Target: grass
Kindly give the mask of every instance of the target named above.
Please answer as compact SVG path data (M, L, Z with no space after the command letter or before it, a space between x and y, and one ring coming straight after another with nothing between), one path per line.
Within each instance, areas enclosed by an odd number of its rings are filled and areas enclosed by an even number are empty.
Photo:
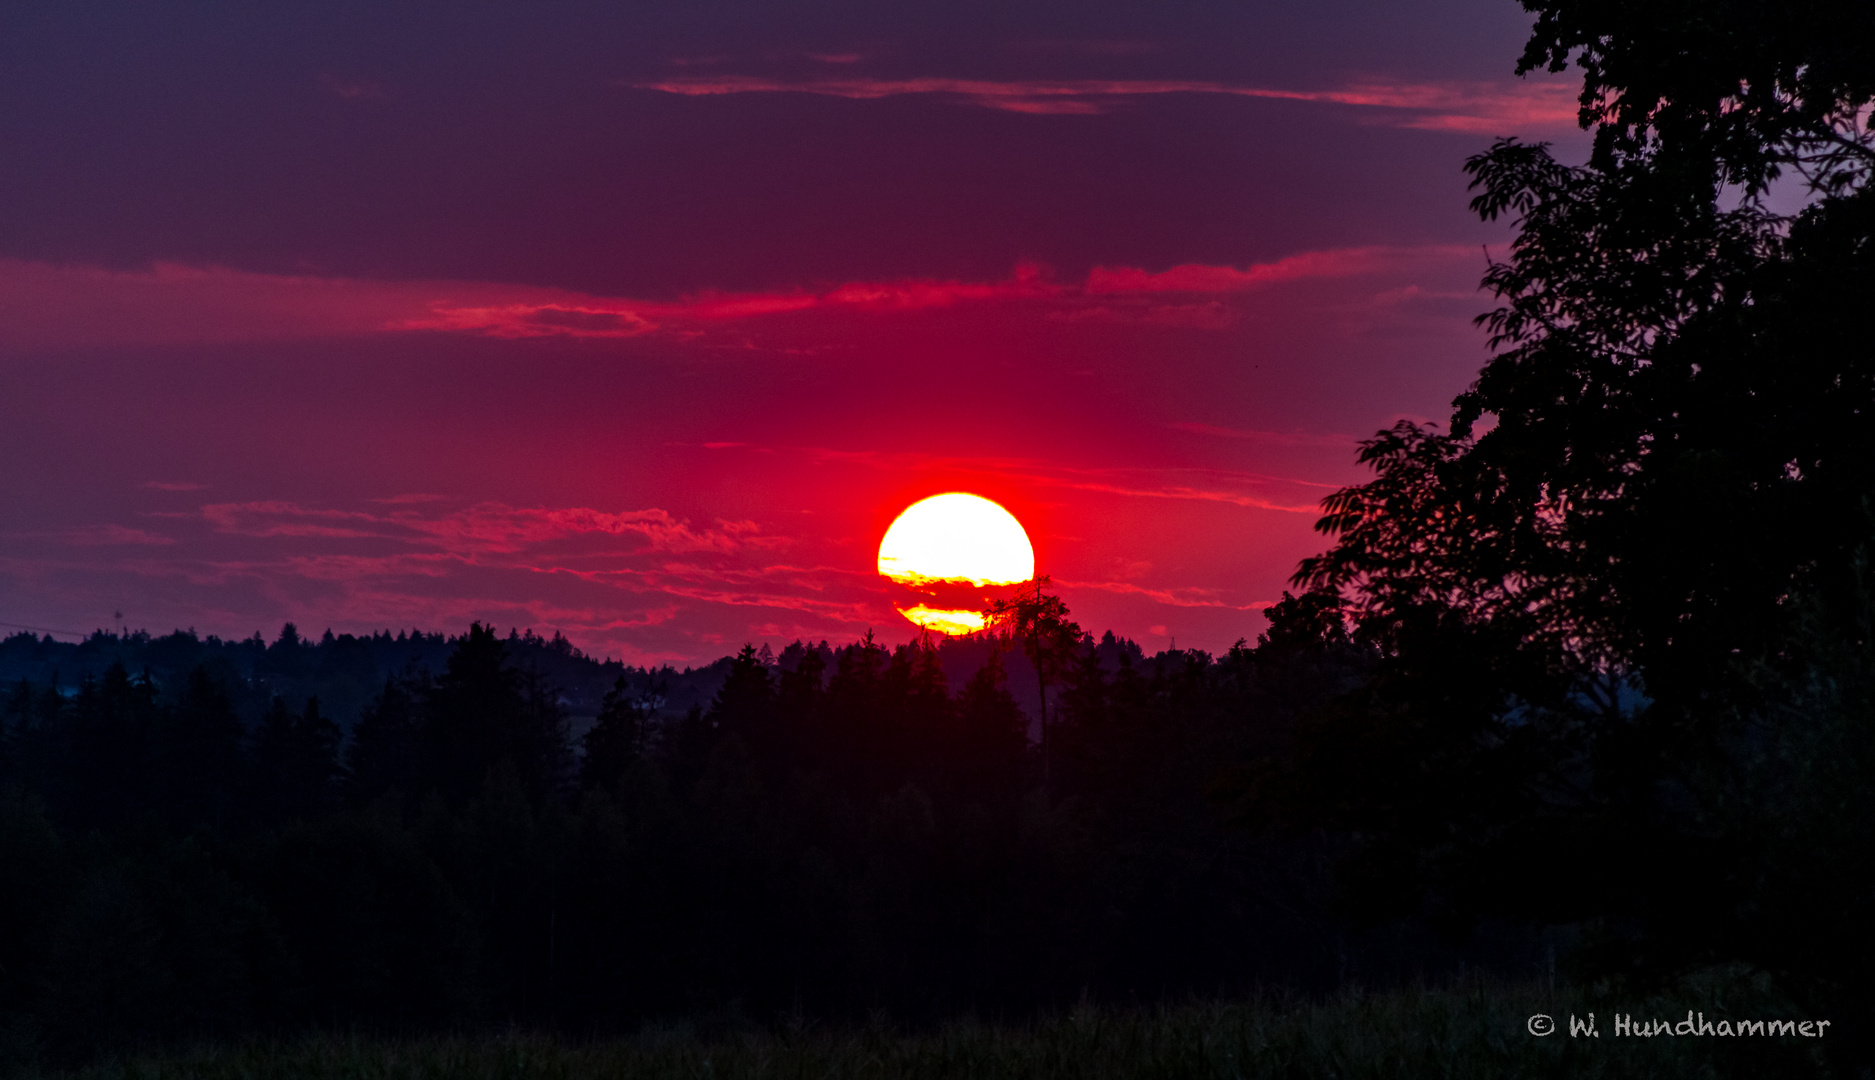
M1012 1026L961 1020L923 1031L900 1031L884 1023L846 1029L801 1025L766 1031L704 1036L683 1025L645 1029L632 1036L597 1041L533 1034L400 1040L330 1035L221 1045L102 1061L75 1072L32 1074L80 1080L431 1080L556 1080L666 1078L793 1080L800 1078L1103 1080L1107 1078L1395 1078L1828 1076L1815 1039L1610 1038L1608 1001L1596 1006L1580 993L1547 993L1536 987L1474 982L1454 987L1346 994L1319 1003L1277 993L1241 1001L1125 1009L1085 1006L1048 1020ZM1759 1019L1784 1012L1737 985L1619 1004L1621 1011L1663 1017L1683 1016L1689 1006L1706 1013ZM1602 1038L1570 1038L1567 1016L1596 1010ZM1524 1025L1534 1012L1555 1016L1564 1029L1545 1038L1532 1037Z

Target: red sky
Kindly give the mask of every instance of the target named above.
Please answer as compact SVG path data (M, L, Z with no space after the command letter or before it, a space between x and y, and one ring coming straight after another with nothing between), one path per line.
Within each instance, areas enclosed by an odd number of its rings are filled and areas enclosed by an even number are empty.
M1084 627L1213 651L1256 633L1299 558L1318 549L1316 502L1360 474L1354 441L1401 417L1438 418L1484 360L1476 282L1501 233L1468 218L1461 162L1498 134L1574 140L1568 81L1512 78L1524 24L1513 3L1054 7L684 6L453 9L447 26L408 6L38 10L0 18L0 434L0 624L80 632L113 624L238 636L279 630L461 629L472 619L565 633L588 651L640 661L707 661L746 642L911 636L872 568L879 536L900 508L940 490L973 490L1011 508Z

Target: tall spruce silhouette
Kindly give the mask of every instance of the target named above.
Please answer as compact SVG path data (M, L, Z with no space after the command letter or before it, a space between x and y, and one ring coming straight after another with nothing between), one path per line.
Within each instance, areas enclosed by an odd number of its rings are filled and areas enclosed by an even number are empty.
M528 798L538 801L557 788L565 778L566 758L564 720L550 689L535 676L512 667L506 648L493 630L478 623L457 643L444 671L427 690L421 703L421 725L417 733L419 783L457 804L477 794L494 770L510 769Z

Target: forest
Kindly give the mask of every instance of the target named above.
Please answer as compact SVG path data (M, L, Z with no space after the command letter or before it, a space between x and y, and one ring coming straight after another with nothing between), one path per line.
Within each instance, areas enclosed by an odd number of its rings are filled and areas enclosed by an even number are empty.
M457 638L375 639L389 672L361 665L372 639L301 640L290 626L270 645L100 634L77 646L17 634L0 646L6 664L49 673L7 689L2 754L5 1019L13 1042L63 1058L143 1042L322 1027L413 1033L512 1024L576 1031L617 1030L657 1017L704 1015L1022 1015L1090 993L1119 1000L1238 991L1266 982L1329 988L1350 977L1437 971L1474 955L1503 964L1533 964L1537 938L1513 933L1468 952L1415 925L1358 926L1330 906L1332 839L1252 823L1251 787L1290 760L1300 718L1366 677L1375 657L1292 600L1255 647L1144 656L1132 642L1070 633L1052 674L1047 739L1036 739L1009 683L1038 667L1010 640L790 645L776 657L749 648L701 673L599 665L561 643L473 627ZM551 661L582 677L612 678L575 737L568 696L549 679ZM352 716L336 717L317 692L256 695L253 687L318 691L370 677L378 688ZM673 708L674 683L718 682L708 700ZM47 665L82 668L88 651L103 668L67 682Z

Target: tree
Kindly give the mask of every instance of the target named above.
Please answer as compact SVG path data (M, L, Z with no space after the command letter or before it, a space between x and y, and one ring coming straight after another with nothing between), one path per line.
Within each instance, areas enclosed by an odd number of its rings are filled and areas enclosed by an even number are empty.
M747 742L758 741L770 734L764 729L773 722L774 687L769 668L752 645L745 644L733 661L725 683L713 700L707 716L711 724L721 735L734 735Z
M113 663L99 680L85 679L70 706L54 714L58 726L45 733L51 747L50 800L56 815L64 821L86 826L117 827L152 815L177 762L177 750L158 739L159 721L155 687L148 678L132 678L120 663Z
M309 698L298 715L288 708L283 699L274 698L254 738L252 774L256 803L268 821L309 820L328 810L332 801L338 772L338 748L342 735L336 724L321 714L317 697Z
M425 695L418 741L420 774L425 784L456 804L477 794L492 771L503 765L511 767L529 799L539 800L559 787L566 771L565 718L554 694L537 672L515 670L493 628L476 623L458 643L443 673Z
M205 826L218 830L232 826L240 787L243 729L226 688L200 665L191 672L178 700L170 708L158 711L159 726L152 746L161 810L172 825L185 830Z
M1846 728L1841 704L1819 705L1817 686L1865 686L1870 668L1866 570L1875 535L1875 357L1864 312L1875 289L1875 145L1864 123L1875 89L1875 7L1854 3L1525 1L1538 20L1518 70L1582 68L1582 121L1597 130L1590 163L1568 168L1542 147L1505 138L1467 163L1480 216L1514 219L1516 240L1483 279L1501 305L1481 318L1498 352L1455 405L1449 430L1404 423L1362 444L1375 479L1329 498L1319 527L1335 545L1299 568L1297 583L1346 600L1359 637L1382 650L1377 674L1308 736L1317 809L1376 836L1360 874L1402 896L1437 896L1457 921L1484 909L1558 922L1591 921L1623 945L1606 953L1662 973L1723 959L1780 972L1789 988L1846 987L1875 957L1862 950L1800 956L1774 948L1757 912L1796 910L1860 943L1853 912L1875 897L1810 889L1818 867L1841 852L1812 830L1774 858L1741 827L1738 807L1755 805L1758 817L1797 821L1795 788L1756 782L1779 754L1801 772L1835 738L1834 771L1867 760L1868 718ZM1805 185L1808 203L1794 216L1772 211L1772 184L1788 172ZM1864 794L1843 805L1852 818L1868 813Z
M663 687L647 678L645 689L635 693L628 689L625 677L620 675L612 688L605 693L596 721L583 738L583 752L580 770L581 788L613 788L633 763L645 756L652 721L662 699Z
M1068 619L1068 608L1060 598L1046 591L1053 581L1046 575L1040 575L1021 585L1010 599L998 599L991 602L986 611L988 627L993 636L1021 647L1037 674L1040 716L1039 722L1044 782L1048 779L1050 765L1047 687L1073 668L1083 649L1083 633L1078 624Z
M956 769L965 788L975 794L1006 797L1020 791L1028 747L1026 728L1019 708L1008 691L1000 652L990 651L982 666L967 681L957 703L957 721L954 734Z
M425 688L419 684L416 694L397 678L387 678L377 698L363 711L346 754L351 786L357 797L367 802L397 791L407 800L418 796L417 752L420 723L417 700Z

